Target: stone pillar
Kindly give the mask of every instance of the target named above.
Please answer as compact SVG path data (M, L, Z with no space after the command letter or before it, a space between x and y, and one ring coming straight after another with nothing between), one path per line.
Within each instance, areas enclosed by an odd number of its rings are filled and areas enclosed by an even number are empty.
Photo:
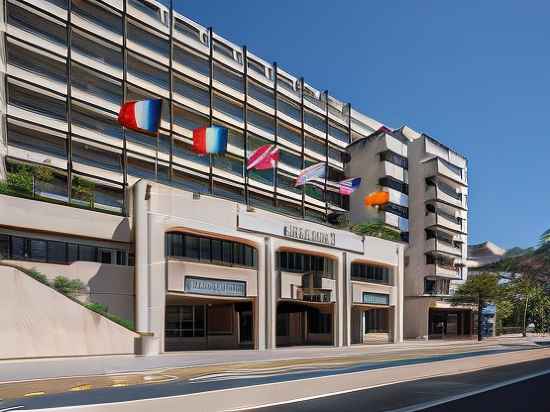
M394 331L393 342L398 343L403 342L403 327L404 293L404 247L400 245L396 248L397 260L397 264L394 270L394 282L396 290L396 300L393 313L393 327Z
M342 260L344 291L344 306L343 315L344 313L343 321L344 333L343 346L351 346L352 313L351 311L353 300L352 287L348 262L348 256L346 251L342 255Z
M267 327L266 322L267 318L266 313L267 313L266 304L266 281L267 277L266 258L266 251L265 242L260 242L257 247L258 255L257 288L257 294L255 302L254 324L255 346L256 350L265 350L267 346Z
M346 287L344 277L344 259L341 254L337 262L337 266L335 275L336 291L336 302L334 306L333 316L334 334L334 346L340 347L344 345L344 323L345 299L345 289Z
M275 253L273 245L273 239L266 237L264 241L265 253L266 293L266 335L267 349L272 349L276 348L276 332L278 289L279 276L275 266Z

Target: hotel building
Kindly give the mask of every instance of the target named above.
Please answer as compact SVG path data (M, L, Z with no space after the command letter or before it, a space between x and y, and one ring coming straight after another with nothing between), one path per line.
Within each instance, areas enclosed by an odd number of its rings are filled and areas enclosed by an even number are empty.
M399 342L403 339L404 243L356 235L339 227L349 220L350 200L340 195L335 183L345 177L344 166L349 142L365 139L383 125L326 92L315 89L303 77L295 76L174 11L151 0L4 0L0 59L3 79L0 106L2 117L0 156L0 255L2 262L40 271L51 278L61 275L82 280L87 286L78 299L104 304L111 313L133 322L148 354L190 349L239 348L273 348L279 346L311 344L344 345L373 342ZM121 128L115 118L122 101L161 97L163 108L159 137L153 138ZM228 152L223 156L199 157L191 149L193 128L217 124L229 128ZM276 170L246 171L245 159L255 148L268 143L279 145L282 154ZM299 170L317 162L327 162L327 177L321 185L296 188L293 184ZM397 188L397 218L388 215L386 222L402 229L407 227L405 195ZM396 191L394 180L385 185Z

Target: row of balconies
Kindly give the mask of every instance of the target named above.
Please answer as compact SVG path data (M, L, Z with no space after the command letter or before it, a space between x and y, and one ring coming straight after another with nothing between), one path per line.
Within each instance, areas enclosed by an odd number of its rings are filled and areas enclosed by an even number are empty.
M353 110L349 112L349 106L319 91L282 70L248 52L247 71L249 77L273 90L277 76L277 90L282 95L298 104L303 99L305 106L313 112L323 116L327 113L330 120L346 128L351 118L352 128L366 135L379 127L379 123ZM128 29L127 48L154 60L158 65L151 61L148 69L160 73L167 70L169 63L169 11L157 2L146 0L127 0L127 12L131 19ZM62 6L52 4L52 0L26 1L19 3L15 0L9 0L8 14L27 14L26 20L8 18L8 33L17 38L27 39L31 43L62 56L67 56L66 42L61 32L65 30L67 13ZM123 45L121 12L124 0L80 2L73 5L71 23L76 27L81 27L94 42L102 43L100 37L107 41L106 46L111 48ZM174 56L174 68L204 83L208 84L208 74L199 68L186 66L178 60L178 50L191 54L190 59L201 65L201 60L206 61L207 68L211 42L209 30L174 11L173 31L175 43ZM244 49L213 33L213 56L231 76L242 77L244 72ZM85 56L78 56L78 51L74 56L88 61L82 63L97 67L114 76L121 78L121 67L111 67L95 58L91 61ZM242 90L235 90L223 83L216 85L233 97L242 98ZM161 95L166 94L166 88L147 81L150 90ZM49 15L42 14L39 9L46 11ZM61 21L48 16L53 14ZM14 7L16 3L23 7ZM34 5L30 8L26 3Z

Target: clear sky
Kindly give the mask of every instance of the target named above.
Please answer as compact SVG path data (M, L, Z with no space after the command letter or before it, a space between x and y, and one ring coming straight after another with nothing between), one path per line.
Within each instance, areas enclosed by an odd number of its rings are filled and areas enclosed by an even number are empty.
M445 1L401 1L249 0L174 0L176 10L206 26L212 26L216 32L235 43L248 46L249 50L268 61L277 61L281 68L297 76L304 76L308 83L320 90L328 89L331 94L393 128L406 124L419 131L425 132L466 156L469 162L470 244L490 240L504 247L534 245L542 231L550 227L550 65L550 2L544 0L523 2L511 0L449 2Z

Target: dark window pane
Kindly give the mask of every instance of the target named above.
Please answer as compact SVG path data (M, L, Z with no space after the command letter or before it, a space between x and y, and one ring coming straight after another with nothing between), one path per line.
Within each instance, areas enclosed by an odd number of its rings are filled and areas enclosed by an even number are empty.
M227 264L232 264L233 260L232 259L232 242L224 241L223 242L223 250L222 261Z
M116 259L117 265L126 265L126 252L121 250L119 250L115 253L117 253Z
M96 248L92 246L80 245L79 246L79 260L82 261L89 261L93 262L97 261L97 252Z
M67 252L68 256L68 263L70 263L78 260L78 245L74 244L68 244Z
M212 246L212 261L215 262L222 262L222 242L219 240L214 240L213 238L211 248Z
M200 260L203 261L209 261L211 260L210 247L210 239L202 238L200 240Z
M191 258L194 259L199 259L199 247L200 239L197 237L186 235L185 238L185 257Z
M9 259L9 236L7 235L0 235L0 259Z
M24 238L16 237L12 237L11 248L12 259L24 259L27 257L26 248L26 243Z
M65 242L48 241L48 262L55 263L67 263L67 246Z
M46 241L42 240L34 240L34 239L30 241L31 247L31 257L33 260L42 261L46 261L47 255L47 245Z

